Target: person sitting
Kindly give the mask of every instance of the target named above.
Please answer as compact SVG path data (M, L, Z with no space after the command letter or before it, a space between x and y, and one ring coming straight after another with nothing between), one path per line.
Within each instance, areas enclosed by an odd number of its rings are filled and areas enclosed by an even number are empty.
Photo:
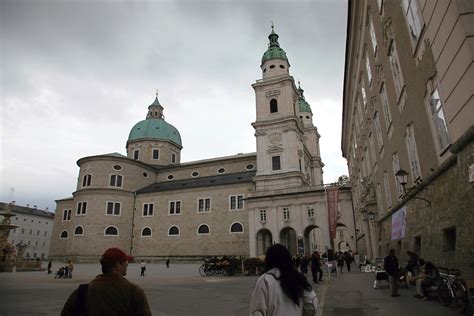
M407 265L406 266L406 271L412 273L410 274L415 275L415 268L418 268L419 266L419 259L418 255L414 252L410 251L407 251L407 255L409 256L409 260Z
M429 261L427 261L425 265L425 276L420 286L421 288L422 296L419 298L422 298L426 300L429 300L428 293L428 289L432 286L439 286L440 276L438 269Z
M420 267L420 271L419 275L415 276L416 292L417 294L414 296L417 298L422 298L423 296L423 294L421 288L421 284L425 277L426 276L425 271L425 265L426 263L424 259L420 257L419 261Z

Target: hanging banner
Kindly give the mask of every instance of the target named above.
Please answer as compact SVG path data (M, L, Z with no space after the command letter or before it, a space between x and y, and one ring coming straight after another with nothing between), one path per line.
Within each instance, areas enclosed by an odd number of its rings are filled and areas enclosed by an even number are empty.
M406 225L406 206L404 206L401 208L396 212L392 214L392 219L391 236L391 240L395 240L400 239L405 237Z
M326 187L326 198L328 213L330 238L335 240L336 236L337 217L338 203L338 187Z

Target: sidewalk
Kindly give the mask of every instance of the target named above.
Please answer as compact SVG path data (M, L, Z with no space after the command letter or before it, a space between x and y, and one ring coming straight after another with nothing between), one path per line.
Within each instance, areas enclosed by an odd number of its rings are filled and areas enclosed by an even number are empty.
M386 316L413 315L448 316L459 316L463 314L457 312L453 306L445 307L440 304L436 301L425 301L413 297L416 293L414 285L408 289L402 288L399 291L401 296L394 298L390 296L390 291L387 282L383 282L380 289L373 289L374 273L362 273L357 271L345 272L337 277L332 276L329 280L326 274L324 282L320 287L316 286L320 300L320 307L316 316L344 316L348 315L359 316L370 316L381 315Z

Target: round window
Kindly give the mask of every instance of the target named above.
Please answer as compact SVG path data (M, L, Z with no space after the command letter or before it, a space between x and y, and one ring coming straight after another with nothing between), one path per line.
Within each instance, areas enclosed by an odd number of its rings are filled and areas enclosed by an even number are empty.
M268 68L273 69L275 68L275 65L269 65L271 66Z
M280 65L278 66L282 69L286 68L282 65Z
M144 178L148 178L148 174L145 172L144 171L143 176Z
M220 168L219 170L218 168L218 173L222 174L223 173L226 171L224 168Z
M114 164L113 169L117 170L121 170L123 168L119 165L115 165Z
M252 164L250 164L246 166L247 171L248 170L250 170L254 169L255 166Z
M174 179L174 175L168 175L167 179L168 177L168 180L170 180Z
M199 176L199 172L198 171L194 171L193 173L192 171L192 177L198 177Z

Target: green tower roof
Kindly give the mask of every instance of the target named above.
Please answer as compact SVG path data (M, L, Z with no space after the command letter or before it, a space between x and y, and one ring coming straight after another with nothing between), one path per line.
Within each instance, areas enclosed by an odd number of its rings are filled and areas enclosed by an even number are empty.
M279 36L274 32L273 25L272 26L272 31L270 35L268 36L269 40L270 40L268 49L266 51L263 55L261 60L262 64L266 61L272 59L277 59L275 58L283 59L288 61L288 59L285 51L281 48L280 47L278 40Z
M312 114L312 111L310 105L306 101L303 94L304 90L301 87L299 81L298 83L298 90L300 95L298 103L300 112L308 112Z

